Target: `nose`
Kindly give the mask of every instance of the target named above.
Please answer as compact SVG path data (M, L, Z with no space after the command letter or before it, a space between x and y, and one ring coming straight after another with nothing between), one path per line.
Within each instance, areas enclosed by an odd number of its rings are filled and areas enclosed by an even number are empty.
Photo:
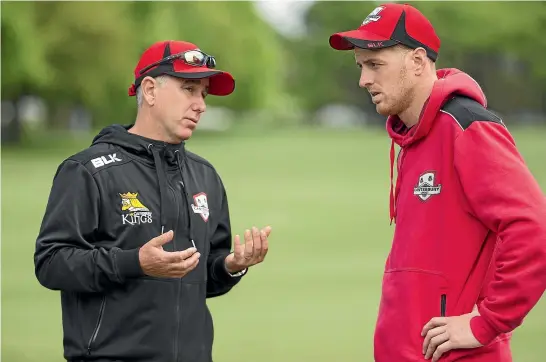
M361 70L361 73L359 81L359 86L362 88L367 88L373 84L373 79L372 72L367 71L364 66Z
M194 111L200 113L204 113L206 110L206 105L205 100L202 96L198 96L194 103L193 102L193 107L192 107Z

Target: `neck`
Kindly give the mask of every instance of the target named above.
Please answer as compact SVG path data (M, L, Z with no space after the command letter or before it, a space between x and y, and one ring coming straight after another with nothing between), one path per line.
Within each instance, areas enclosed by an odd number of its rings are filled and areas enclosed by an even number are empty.
M145 113L141 108L138 112L134 125L127 132L144 137L150 139L167 143L177 143L172 141L169 137L167 137L163 129L161 128L160 123L154 120L149 113Z
M426 81L419 82L420 84L416 87L413 100L407 108L402 112L398 116L402 122L406 125L406 127L410 128L417 124L419 120L421 114L425 103L431 94L434 83L437 79L436 74L432 76L428 77Z

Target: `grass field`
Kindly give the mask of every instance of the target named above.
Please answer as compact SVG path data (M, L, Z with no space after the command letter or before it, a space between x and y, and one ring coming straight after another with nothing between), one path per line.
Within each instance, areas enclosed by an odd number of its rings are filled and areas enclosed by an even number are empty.
M392 232L388 216L389 176L389 141L383 131L291 131L244 133L222 137L196 136L189 148L210 160L220 172L228 191L234 233L254 225L273 225L269 253L265 263L254 268L232 292L209 303L215 319L215 362L354 362L373 361L372 339L384 262L389 249ZM34 244L54 172L62 159L90 142L89 137L82 142L71 142L61 147L49 139L49 148L2 150L2 362L45 362L62 361L62 335L59 293L42 288L34 278L33 259ZM542 300L516 332L513 341L515 362L543 362L546 357L546 301ZM546 191L546 156L545 128L514 132L517 142L532 171Z

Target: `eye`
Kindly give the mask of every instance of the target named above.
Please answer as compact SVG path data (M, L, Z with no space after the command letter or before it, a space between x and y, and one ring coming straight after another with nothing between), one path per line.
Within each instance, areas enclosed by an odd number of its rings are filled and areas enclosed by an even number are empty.
M370 62L369 65L370 68L373 69L377 69L379 67L379 63L375 62Z
M191 93L193 93L195 91L195 87L191 85L186 85L183 87L186 91L187 90Z

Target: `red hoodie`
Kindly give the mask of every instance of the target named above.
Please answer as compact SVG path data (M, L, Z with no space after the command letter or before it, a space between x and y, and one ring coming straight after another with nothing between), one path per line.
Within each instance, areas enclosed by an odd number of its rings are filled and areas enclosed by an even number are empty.
M391 220L395 218L396 226L391 251L386 262L381 300L375 335L375 361L380 362L423 361L421 329L430 319L441 315L454 316L470 313L476 304L481 315L473 318L470 324L473 334L484 347L454 350L443 355L441 361L456 361L504 362L512 360L509 345L509 336L538 301L546 288L546 198L517 150L513 139L500 119L486 109L486 99L478 84L466 74L456 69L441 69L417 125L408 130L398 117L388 117L387 129L393 143L391 150L391 171L394 161L394 142L402 148L398 158L398 174L395 191L391 191Z

